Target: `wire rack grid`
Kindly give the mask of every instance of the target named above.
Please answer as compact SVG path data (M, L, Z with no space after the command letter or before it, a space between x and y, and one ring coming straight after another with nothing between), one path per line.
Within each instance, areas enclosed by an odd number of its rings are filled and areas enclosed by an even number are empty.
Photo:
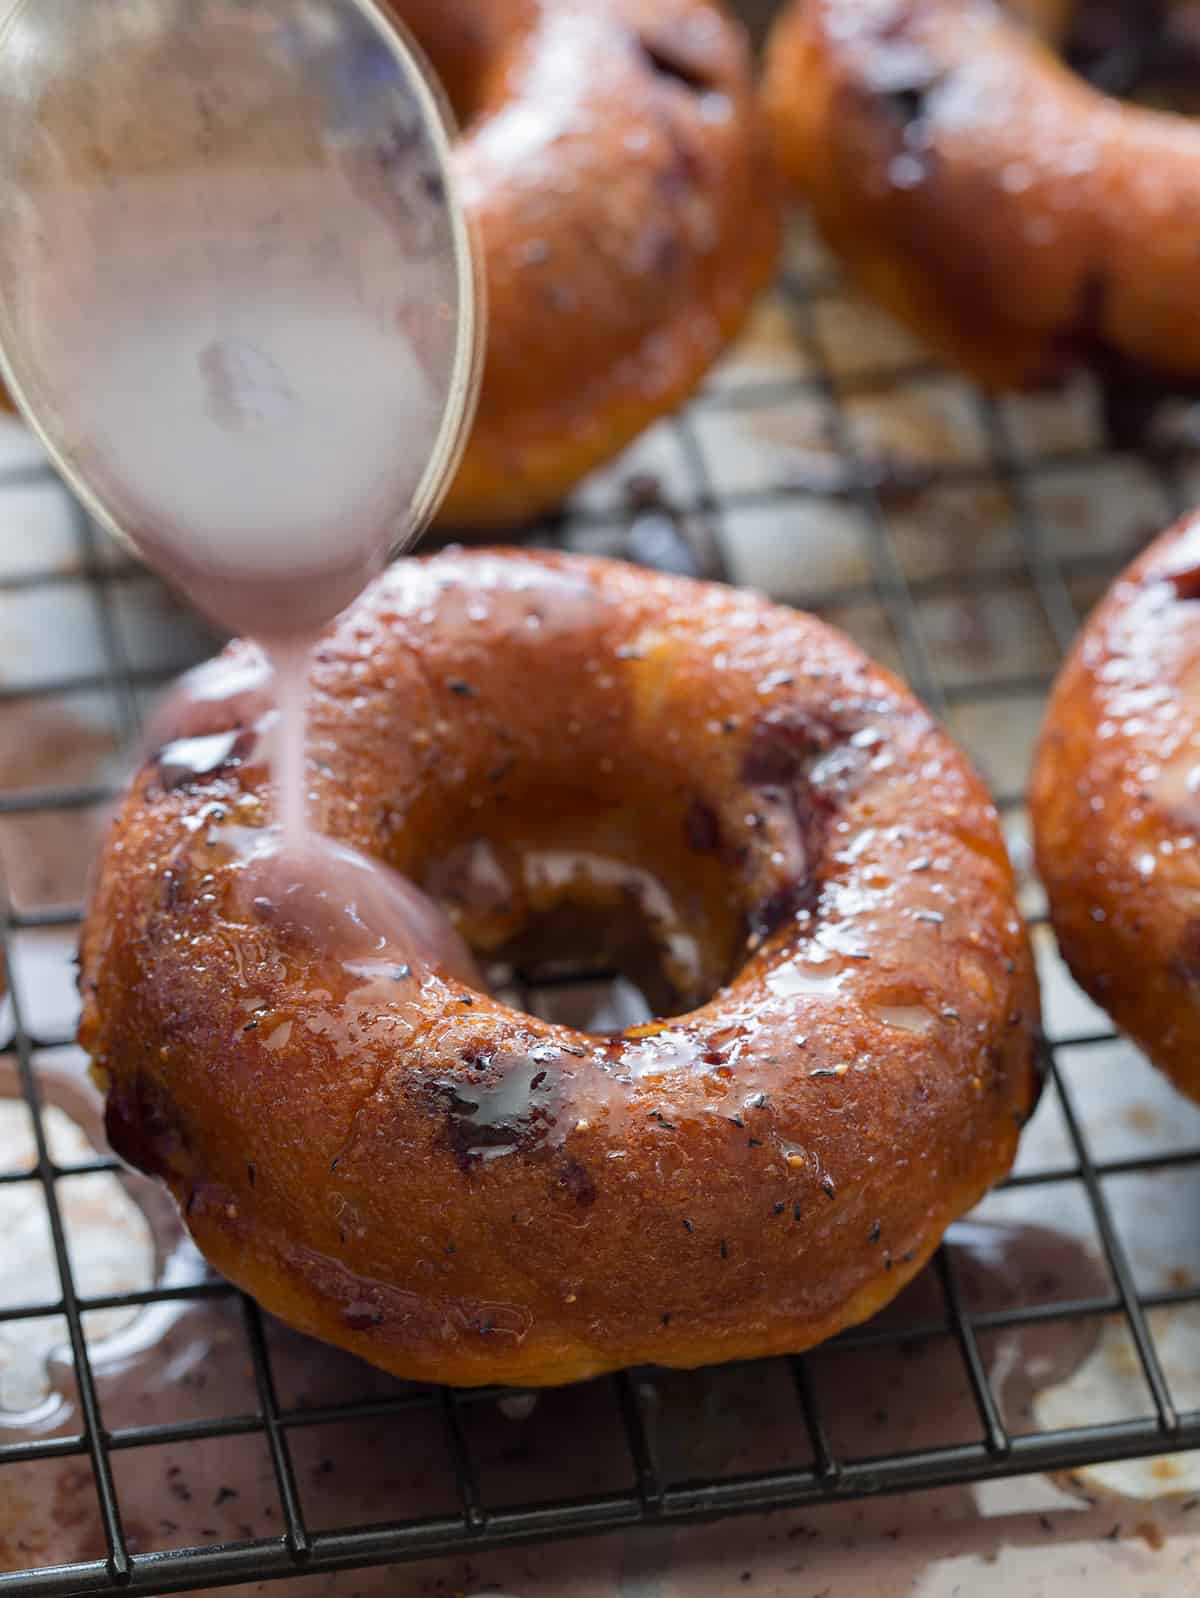
M27 1595L190 1591L601 1531L1089 1465L1200 1448L1200 1413L1175 1395L1155 1317L1200 1302L1195 1278L1148 1282L1112 1193L1122 1178L1153 1181L1200 1167L1200 1135L1171 1143L1111 1152L1090 1133L1078 1061L1117 1046L1103 1019L1076 1005L1048 1018L1046 1116L1058 1126L1054 1157L1023 1161L998 1199L1029 1198L1048 1212L1077 1200L1092 1240L1083 1288L1044 1283L989 1300L952 1242L894 1310L814 1355L767 1363L789 1394L773 1421L784 1459L702 1449L676 1449L655 1373L624 1373L557 1402L580 1405L613 1435L605 1489L496 1502L481 1457L499 1396L381 1383L365 1397L349 1389L313 1404L281 1390L275 1327L223 1282L197 1276L104 1293L83 1286L69 1215L73 1183L132 1180L98 1147L64 1158L48 1124L48 1081L73 1044L70 1020L45 1020L29 948L73 934L80 908L58 891L41 903L28 855L44 840L88 831L116 790L110 767L76 782L69 759L0 781L0 857L6 878L0 932L10 984L0 1049L30 1116L31 1158L0 1171L0 1194L20 1187L41 1195L58 1291L27 1301L8 1283L0 1300L0 1337L24 1322L65 1326L73 1397L57 1427L0 1430L0 1501L21 1471L73 1472L96 1532L86 1557L62 1557L69 1543L28 1546L0 1515L0 1592ZM1135 500L1177 511L1189 495L1194 460L1184 448L1121 457L1094 434L1095 396L1086 384L1051 401L997 403L939 372L845 291L811 239L801 231L747 342L688 411L661 426L554 521L530 530L532 542L604 551L723 580L755 580L840 622L898 665L925 700L989 762L989 738L1020 721L1019 754L1000 762L998 803L1019 848L1024 800L1008 774L1020 768L1030 725L1084 608L1151 527ZM48 567L30 558L0 578L0 603L85 617L98 651L91 666L33 671L0 687L0 718L17 738L64 702L101 703L115 743L134 736L143 702L177 666L143 656L127 595L148 581L72 506L68 534ZM142 1314L182 1304L222 1304L247 1380L243 1405L190 1416L166 1406L135 1422L109 1414L104 1346L89 1329L100 1313ZM210 1442L255 1441L266 1461L268 1522L164 1547L128 1504L129 1460L180 1458ZM1087 1414L1057 1425L1013 1407L997 1379L998 1338L1105 1326L1127 1346L1143 1399L1115 1416ZM397 1493L383 1512L318 1524L310 1512L312 1435L370 1421L399 1446L442 1450L452 1497L437 1514ZM840 1436L839 1403L871 1361L930 1349L939 1386L960 1384L957 1430L877 1431L850 1444ZM1047 486L1078 474L1133 473L1112 538L1083 537ZM60 494L45 466L31 456L3 469L0 501L18 536L26 494ZM587 1002L586 984L568 981L520 994L535 1009ZM1024 885L1035 939L1048 940L1036 884ZM200 652L204 635L183 626L181 654ZM675 1395L711 1378L664 1376ZM942 540L911 527L941 518ZM846 342L848 321L872 334ZM929 423L914 443L912 416Z

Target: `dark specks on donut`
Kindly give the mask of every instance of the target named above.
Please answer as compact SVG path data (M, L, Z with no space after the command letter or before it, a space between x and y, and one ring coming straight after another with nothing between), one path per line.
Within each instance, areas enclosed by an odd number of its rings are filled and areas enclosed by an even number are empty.
M256 740L254 732L247 728L235 728L227 731L204 736L177 739L163 747L155 757L159 782L164 791L196 785L244 762L253 750Z
M815 763L844 740L844 731L832 719L815 716L797 706L785 706L762 715L754 728L741 768L742 781L757 791L765 805L786 805L792 811L808 871L797 869L791 881L775 889L750 911L749 925L752 940L756 945L803 911L814 910L819 887L811 868L821 855L824 832L833 808L831 796L809 780Z
M685 833L689 847L696 853L707 854L719 853L721 846L721 837L719 821L714 809L699 797L692 799L685 816Z
M473 1080L440 1078L430 1082L427 1087L445 1115L445 1140L464 1170L508 1154L532 1149L543 1142L556 1122L555 1101L561 1075L549 1068L548 1059L555 1051L539 1045L527 1055L471 1056L470 1065L487 1074Z
M884 98L903 128L923 119L925 114L928 83L898 86L887 91Z
M741 779L750 786L760 788L787 787L803 776L810 763L836 742L840 730L829 720L821 718L797 706L790 706L765 713L755 725L742 766Z
M568 1192L580 1207L589 1207L596 1201L597 1191L593 1181L587 1170L579 1161L572 1159L567 1165L559 1179L559 1185Z
M749 917L749 928L752 946L759 945L786 923L793 920L805 910L811 911L815 906L817 895L816 883L808 881L797 881L779 889L755 906Z

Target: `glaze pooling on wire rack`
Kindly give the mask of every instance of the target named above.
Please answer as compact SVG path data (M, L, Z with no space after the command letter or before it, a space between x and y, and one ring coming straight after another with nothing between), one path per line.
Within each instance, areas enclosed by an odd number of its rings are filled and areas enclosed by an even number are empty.
M313 1394L294 1379L304 1354L225 1284L192 1274L134 1290L87 1295L75 1284L65 1211L72 1183L118 1169L102 1153L57 1166L43 1108L55 1058L71 1048L71 1016L43 1003L33 976L37 940L71 935L78 906L41 900L24 839L62 846L115 791L102 761L77 784L67 749L0 777L0 856L6 872L2 937L12 991L3 1014L3 1063L32 1112L33 1163L0 1171L0 1190L41 1193L61 1290L47 1302L0 1295L0 1328L62 1316L75 1366L69 1425L17 1433L0 1425L0 1501L22 1471L69 1480L95 1534L86 1553L65 1565L45 1542L22 1563L19 1539L0 1523L0 1593L175 1592L579 1534L1046 1471L1200 1448L1200 1414L1175 1398L1160 1337L1162 1317L1200 1304L1195 1276L1150 1280L1113 1205L1122 1183L1176 1180L1200 1168L1200 1143L1096 1148L1080 1089L1078 1063L1116 1046L1103 1023L1050 1006L1045 1057L1054 1138L1040 1141L995 1202L1077 1210L1095 1246L1060 1266L1044 1258L1029 1290L979 1262L969 1236L956 1237L892 1311L806 1357L697 1374L634 1372L544 1398L532 1421L498 1417L495 1393L428 1390L372 1378L363 1394L345 1363L335 1369L346 1390ZM1085 606L1155 520L1165 523L1193 489L1194 459L1182 449L1132 460L1085 441L1091 393L1081 388L1045 417L1041 401L996 404L937 372L886 329L847 345L847 316L865 319L802 237L743 349L685 414L658 428L615 470L586 486L568 513L530 532L534 542L627 556L677 571L759 584L826 614L903 669L919 692L980 755L1035 711ZM67 533L44 571L31 559L0 571L0 600L30 615L82 615L95 640L94 660L18 670L0 686L0 747L14 747L68 703L96 707L114 742L135 735L141 705L176 669L144 646L130 595L148 596L147 581L76 512L58 505ZM96 1311L144 1312L156 1305L203 1307L238 1343L239 1403L133 1411L87 1335ZM1104 1334L1127 1349L1144 1397L1131 1413L1085 1414L1051 1426L1038 1394L1015 1400L996 1356L1002 1340L1071 1338L1085 1352ZM344 1499L336 1517L320 1506L339 1468L324 1439L382 1427L440 1468L443 1493ZM514 976L516 1001L584 1024L598 1002L635 1003L602 975L555 971ZM872 1431L853 1436L851 1395L895 1360L956 1401L872 1411ZM1108 541L1079 533L1072 484L1083 469L1127 486ZM218 1481L201 1516L193 1511L207 1449L252 1450L265 1501L249 1505L244 1488ZM17 462L0 478L0 511L21 519L26 496L59 493L37 462ZM147 1525L139 1482L159 1471L180 1512ZM538 1429L526 1501L519 1455L496 1471L513 1425ZM1006 754L997 797L1019 840L1022 799ZM725 1440L696 1427L701 1394L735 1393L716 1407ZM1033 884L1025 896L1044 955L1049 937ZM577 1427L586 1425L595 1459L571 1464Z

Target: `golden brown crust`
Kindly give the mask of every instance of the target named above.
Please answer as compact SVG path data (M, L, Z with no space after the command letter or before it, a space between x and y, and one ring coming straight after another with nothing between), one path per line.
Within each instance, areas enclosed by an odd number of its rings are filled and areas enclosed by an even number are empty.
M141 771L109 835L82 944L83 1042L109 1083L108 1128L119 1153L167 1179L207 1257L288 1321L405 1376L461 1382L557 1383L643 1360L681 1366L805 1347L879 1308L921 1267L949 1222L1006 1172L1034 1096L1034 978L995 812L967 764L908 691L825 625L746 594L577 557L488 552L406 561L382 579L322 640L311 672L311 783L323 829L436 888L478 946L513 937L536 911L579 898L579 883L545 862L581 861L602 885L613 861L644 886L685 984L717 992L687 1015L606 1039L546 1023L427 971L394 1002L366 1006L329 961L243 908L227 827L263 824L266 775L252 729L266 690L192 704L179 730L193 736L241 729L228 764L171 786L172 756ZM237 644L229 662L254 669L254 651Z
M553 507L584 474L618 452L654 419L681 404L737 330L774 267L779 236L777 184L766 151L745 35L721 5L705 0L389 0L426 47L465 115L455 163L463 197L481 242L489 310L487 350L479 410L467 452L440 517L445 524L495 527L526 520Z
M862 285L941 354L989 385L1030 385L1053 379L1081 360L1108 357L1177 381L1200 375L1200 315L1194 290L1194 244L1200 212L1200 128L1187 118L1127 105L1100 93L1066 68L1038 38L983 0L792 0L770 42L764 97L781 165L811 206L822 231ZM1041 0L1035 9L1044 22L1054 9Z
M1084 630L1056 685L1037 753L1031 799L1038 860L1062 952L1078 982L1188 1095L1200 1099L1200 863L1196 824L1200 790L1200 520L1192 515L1164 534L1118 579Z

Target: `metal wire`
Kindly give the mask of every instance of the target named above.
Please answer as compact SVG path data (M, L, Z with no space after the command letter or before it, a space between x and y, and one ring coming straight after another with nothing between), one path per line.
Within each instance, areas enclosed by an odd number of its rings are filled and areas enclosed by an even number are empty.
M0 1047L12 1060L32 1118L37 1159L32 1169L0 1171L0 1187L35 1184L44 1196L60 1287L56 1299L0 1309L0 1323L60 1314L66 1320L79 1395L79 1430L71 1435L0 1440L0 1498L6 1467L46 1460L82 1460L91 1472L105 1545L103 1558L0 1574L0 1593L61 1598L84 1593L171 1593L632 1527L995 1478L1200 1447L1200 1412L1179 1412L1163 1368L1150 1311L1200 1301L1200 1285L1140 1291L1104 1194L1108 1178L1188 1169L1200 1163L1200 1147L1103 1160L1093 1152L1058 1057L1062 1048L1085 1049L1112 1041L1106 1029L1059 1036L1046 1043L1047 1091L1059 1104L1069 1140L1069 1159L1012 1177L1011 1190L1077 1188L1087 1197L1112 1289L1059 1302L973 1309L948 1248L932 1266L935 1307L917 1320L890 1319L850 1331L831 1346L851 1357L938 1339L958 1362L978 1424L978 1436L918 1449L890 1448L862 1458L834 1445L829 1400L802 1356L786 1362L805 1465L678 1481L669 1469L660 1420L650 1425L639 1377L628 1372L601 1384L627 1449L628 1481L621 1489L512 1506L491 1504L468 1422L473 1406L495 1400L495 1391L455 1393L422 1387L308 1407L281 1401L271 1350L257 1306L242 1300L244 1331L256 1397L253 1407L233 1413L105 1429L81 1318L92 1311L238 1297L220 1281L87 1296L74 1283L59 1197L63 1183L119 1168L103 1154L61 1167L52 1159L39 1096L36 1054L70 1044L70 1033L32 1027L22 1005L19 977L11 982L10 1033ZM888 503L847 419L848 384L826 356L816 312L822 285L785 278L782 290L807 375L712 392L701 404L710 415L730 415L817 394L827 405L842 479L833 489L861 513L868 580L824 592L824 605L873 605L887 617L912 684L937 711L1046 690L1049 671L944 683L921 627L920 604L962 589L962 573L909 577L896 554ZM229 1544L150 1552L129 1551L113 1458L172 1443L182 1448L230 1437L258 1438L269 1452L281 1534ZM1011 1431L989 1377L979 1338L1007 1330L1091 1321L1120 1316L1129 1334L1150 1395L1152 1411L1143 1417L1068 1429ZM445 1443L458 1498L455 1512L366 1526L313 1527L307 1520L291 1442L313 1428L373 1420L403 1421L431 1416ZM1038 471L1100 459L1100 454L1065 451L1023 460L1000 407L980 396L975 403L987 449L980 463L936 468L930 479L939 486L999 485L1011 502L1021 559L971 571L972 583L1033 592L1059 656L1079 624L1072 584L1107 577L1122 564L1123 553L1062 556L1038 513L1033 487ZM728 522L735 514L759 507L801 506L830 487L768 484L728 494L719 490L694 416L673 424L687 483L663 513L677 536L669 560L727 579ZM81 515L77 581L91 594L105 659L104 671L62 675L0 691L0 711L74 691L105 693L122 734L135 731L140 692L161 684L166 673L130 665L114 605L113 588L134 570L125 559L106 562ZM638 511L626 513L581 509L533 533L535 541L637 552ZM106 783L18 788L0 794L0 819L73 814L110 798ZM15 907L0 895L0 945L11 977L16 940L27 933L76 925L75 907ZM1182 499L1177 463L1163 452L1146 460L1170 505ZM31 593L65 582L59 571L0 579L0 592ZM26 466L0 480L0 490L40 482L47 474ZM928 366L886 374L889 387L929 378ZM860 372L852 386L869 388L879 375ZM1024 801L1010 792L997 799L1009 811Z

